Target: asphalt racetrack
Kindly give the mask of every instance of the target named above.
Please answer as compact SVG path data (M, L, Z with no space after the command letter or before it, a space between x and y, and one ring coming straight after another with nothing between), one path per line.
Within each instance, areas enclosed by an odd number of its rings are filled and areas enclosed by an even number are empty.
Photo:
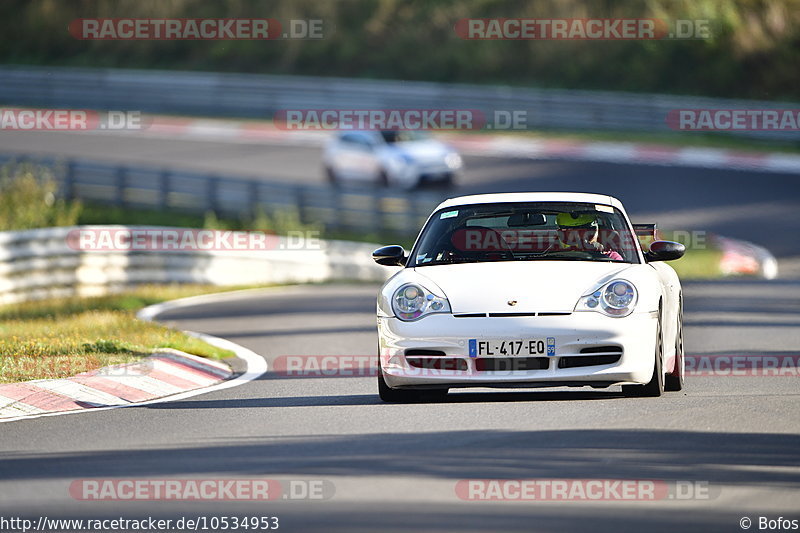
M797 368L792 375L753 377L708 376L688 378L686 390L654 399L625 399L616 387L606 390L456 391L445 402L406 405L384 404L377 399L374 377L289 378L274 370L243 386L174 402L109 411L14 422L0 426L0 511L5 515L62 517L276 515L285 531L735 531L742 516L797 517L800 498L800 422L797 415ZM264 355L272 368L278 358L290 355L373 355L376 343L373 308L376 287L368 285L331 285L246 292L162 314L159 319L175 326L225 337ZM690 355L796 353L800 288L792 282L688 283L686 289L686 346ZM68 489L80 479L236 479L262 477L287 482L308 480L325 484L324 499L263 502L176 502L76 501ZM455 491L458 481L473 479L628 479L690 484L703 498L624 501L504 502L461 500Z
M800 519L800 432L798 368L772 376L689 375L685 390L653 399L623 399L618 389L471 390L453 392L445 402L404 405L384 404L378 401L374 376L288 378L275 371L277 360L288 355L375 355L375 285L322 285L235 293L161 314L158 319L174 326L227 338L267 358L271 370L252 383L179 401L101 412L43 418L0 424L0 515L56 518L279 516L282 531L743 531L739 521L747 517L757 531L759 517ZM800 253L798 176L737 171L469 157L467 174L459 192L525 190L583 190L617 195L640 222L654 221L670 227L710 229L765 245L788 265ZM686 351L691 356L798 356L800 283L791 277L770 281L727 281L684 284ZM101 159L102 153L129 160L147 156L149 163L210 168L222 164L234 173L284 180L302 176L319 180L318 149L239 145L156 141L98 137L98 144L67 148L69 134L31 134L27 149ZM313 499L301 491L267 502L225 501L80 501L69 488L81 480L249 479L270 478L287 485L323 487ZM670 489L658 500L479 501L460 498L459 481L476 479L613 480L652 480ZM0 137L3 150L22 149L10 146L7 132Z

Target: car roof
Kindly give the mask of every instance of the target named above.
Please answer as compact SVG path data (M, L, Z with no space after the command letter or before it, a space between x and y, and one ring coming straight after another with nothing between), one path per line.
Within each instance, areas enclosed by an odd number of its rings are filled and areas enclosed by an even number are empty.
M624 208L619 200L611 196L591 193L557 192L521 192L517 193L495 193L463 196L448 199L441 203L435 210L457 206L491 203L541 202L571 202L592 203L612 206L624 212Z

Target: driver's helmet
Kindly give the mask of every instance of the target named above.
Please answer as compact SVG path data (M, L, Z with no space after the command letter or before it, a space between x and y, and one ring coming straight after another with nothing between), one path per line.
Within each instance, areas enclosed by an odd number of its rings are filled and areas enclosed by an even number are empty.
M596 216L591 214L578 214L567 212L557 214L556 223L559 228L559 237L563 244L567 246L577 246L583 243L592 241L596 237L599 226Z

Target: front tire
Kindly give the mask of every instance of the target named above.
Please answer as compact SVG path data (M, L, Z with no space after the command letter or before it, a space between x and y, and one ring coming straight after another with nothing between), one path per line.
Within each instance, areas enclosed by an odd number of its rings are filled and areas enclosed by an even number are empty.
M675 351L676 357L674 370L666 375L665 386L665 391L680 391L684 388L685 382L685 362L683 338L683 315L682 296L679 300L679 306L678 317L675 341Z
M384 170L382 169L379 174L378 177L378 184L380 187L387 188L390 186L390 182L388 173Z
M627 397L660 397L664 391L663 356L663 340L662 335L661 312L659 308L659 317L657 325L656 340L655 357L653 373L649 382L644 385L622 385L622 393Z
M378 386L379 396L382 401L389 403L405 403L432 402L443 401L447 396L449 389L445 388L441 389L421 390L411 390L393 389L389 387L384 378L382 371L378 371Z
M390 403L409 403L419 401L420 397L417 391L394 389L390 388L384 379L382 370L379 367L378 374L378 390L380 399L385 402Z
M339 186L340 182L339 178L335 170L331 166L326 166L325 171L326 177L329 184L335 187Z

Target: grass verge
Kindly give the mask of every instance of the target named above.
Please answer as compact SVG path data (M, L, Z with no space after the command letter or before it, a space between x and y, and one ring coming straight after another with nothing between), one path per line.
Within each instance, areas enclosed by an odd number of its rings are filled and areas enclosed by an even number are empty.
M722 251L714 246L711 241L704 239L701 245L695 245L692 240L688 240L677 232L659 230L659 239L680 242L686 246L686 253L682 258L668 263L677 273L682 280L717 279L724 276L720 268L720 262L722 258ZM644 250L648 249L652 239L648 238L639 238Z
M133 362L148 355L158 348L172 348L203 357L222 359L234 356L233 352L218 348L177 330L159 324L135 319L135 312L145 306L178 298L248 287L221 287L201 285L173 285L165 286L148 285L120 293L101 297L48 299L0 307L0 383L68 377L83 372L110 365Z
M723 277L720 267L720 261L722 257L722 251L714 249L688 249L683 258L668 263L678 274L681 280L716 279Z

